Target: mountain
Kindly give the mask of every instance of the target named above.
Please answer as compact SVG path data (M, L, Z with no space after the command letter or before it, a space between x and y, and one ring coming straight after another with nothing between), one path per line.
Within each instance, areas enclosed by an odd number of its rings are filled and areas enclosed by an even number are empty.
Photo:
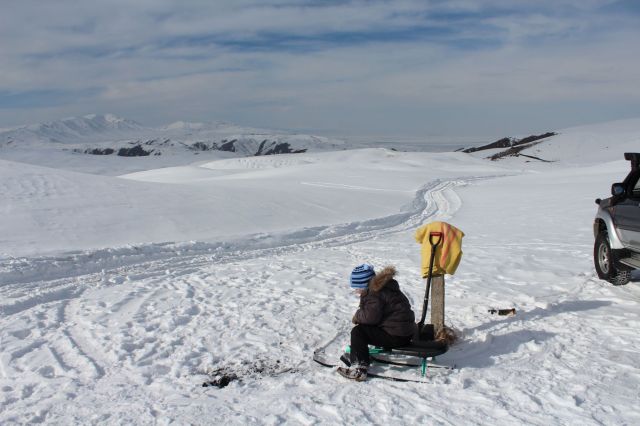
M81 117L74 117L52 122L25 126L0 132L0 148L31 148L45 145L47 149L55 148L77 154L95 155L144 156L157 156L187 152L193 154L218 151L232 153L236 156L269 155L274 154L342 149L345 145L344 141L315 136L262 129L248 128L225 122L198 123L179 121L157 128L145 127L134 121L111 114L101 115L92 114Z
M0 146L28 142L43 141L41 142L69 143L89 141L96 142L108 140L115 140L141 134L147 130L137 122L116 116L112 114L100 115L91 114L80 117L73 117L51 122L24 126L0 132Z

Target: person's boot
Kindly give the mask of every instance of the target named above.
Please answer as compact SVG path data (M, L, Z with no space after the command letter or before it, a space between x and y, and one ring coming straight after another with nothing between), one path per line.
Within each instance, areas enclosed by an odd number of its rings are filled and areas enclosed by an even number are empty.
M348 379L353 380L360 382L366 380L368 367L362 364L358 364L349 368L345 367L338 367L337 372L344 377Z

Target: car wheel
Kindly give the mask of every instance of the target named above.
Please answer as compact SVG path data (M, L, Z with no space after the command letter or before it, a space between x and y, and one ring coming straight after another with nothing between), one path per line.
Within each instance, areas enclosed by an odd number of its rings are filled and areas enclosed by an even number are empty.
M599 278L609 281L614 285L625 285L631 280L631 271L619 268L616 264L613 258L608 238L608 234L605 232L600 232L596 239L594 247L594 262L596 271Z

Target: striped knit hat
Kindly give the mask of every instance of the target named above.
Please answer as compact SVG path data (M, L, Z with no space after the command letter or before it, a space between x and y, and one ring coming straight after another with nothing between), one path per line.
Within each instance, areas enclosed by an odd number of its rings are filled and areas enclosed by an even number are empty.
M355 289L367 289L369 282L375 275L374 267L371 265L365 263L355 267L351 274L350 279L350 286Z

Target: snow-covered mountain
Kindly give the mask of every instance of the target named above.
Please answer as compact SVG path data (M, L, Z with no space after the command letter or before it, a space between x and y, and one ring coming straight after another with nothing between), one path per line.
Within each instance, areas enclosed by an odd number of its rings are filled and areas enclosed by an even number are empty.
M134 121L111 114L101 115L92 114L81 117L74 117L48 123L30 125L0 132L0 148L15 148L20 149L46 146L79 154L94 155L145 156L157 156L187 152L192 154L210 151L221 151L234 153L239 156L264 155L340 149L345 145L343 141L310 135L298 134L261 129L247 128L224 122L196 123L179 121L159 128L145 127Z
M38 141L59 143L98 142L108 140L115 140L139 135L151 129L146 129L137 122L110 114L102 115L91 114L80 117L72 117L52 122L28 125L12 129L6 129L0 132L0 146Z
M519 138L504 138L490 144L477 147L468 148L463 151L477 157L490 159L494 161L501 160L517 161L536 162L561 162L569 164L594 164L606 161L613 161L622 159L621 152L638 152L640 148L640 118L608 122L570 128Z

